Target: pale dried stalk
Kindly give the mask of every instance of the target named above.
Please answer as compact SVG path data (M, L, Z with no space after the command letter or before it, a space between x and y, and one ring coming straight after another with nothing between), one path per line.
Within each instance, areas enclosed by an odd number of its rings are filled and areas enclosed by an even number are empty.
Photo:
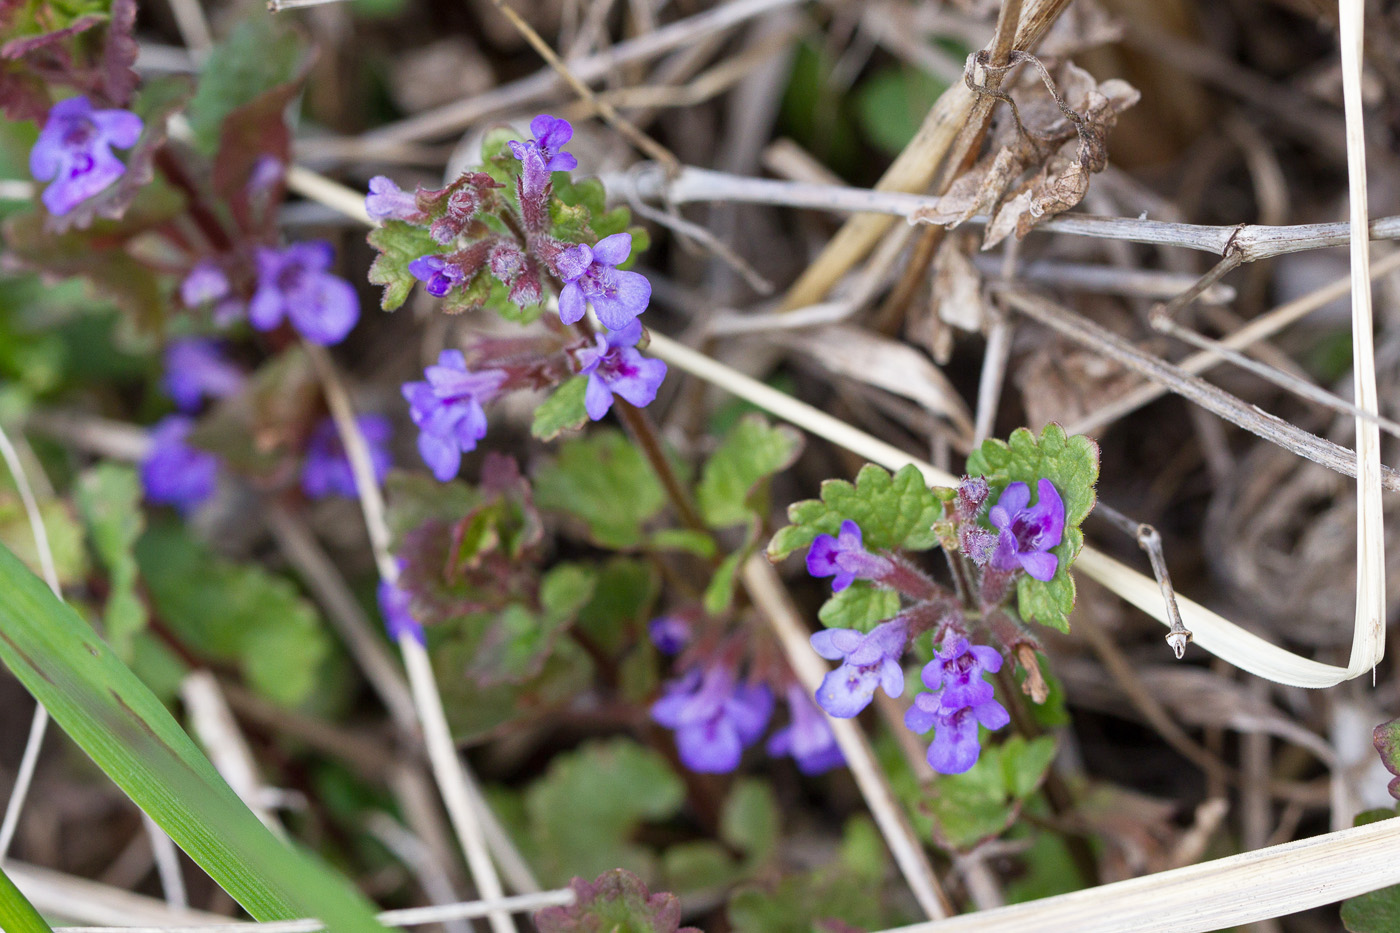
M1335 471L1351 476L1358 476L1358 457L1352 450L1301 429L1285 420L1245 402L1212 384L1184 373L1176 367L1138 349L1133 344L1069 309L1043 298L1004 290L1000 295L1007 304L1036 321L1116 362L1135 369L1209 411L1262 438ZM1379 466L1376 472L1388 490L1400 491L1400 473Z
M887 468L894 470L913 463L931 484L947 486L957 483L956 477L834 417L653 331L649 351L672 366L701 378L789 422ZM1332 686L1364 672L1309 660L1270 643L1177 593L1181 618L1203 649L1250 673L1284 684L1314 688ZM1085 547L1074 567L1169 627L1171 622L1156 581L1091 548Z
M382 912L376 917L381 924L392 927L408 927L513 913L529 913L549 907L574 903L575 893L567 888L537 893L506 898L495 898L437 906L404 909ZM321 921L313 919L282 920L284 921L201 923L195 925L113 926L56 927L53 933L315 933L326 928Z
M607 51L570 63L572 73L582 81L591 82L616 73L624 66L644 61L776 10L797 5L801 0L736 0L617 44ZM424 112L361 136L362 152L370 152L376 143L418 140L461 133L465 128L487 116L525 107L543 100L560 87L562 81L552 69L547 68L531 76L473 97Z
M669 179L659 171L603 176L609 187L632 185L637 197L661 199L673 204L718 201L763 204L860 215L885 215L871 218L854 217L847 225L863 219L880 221L882 231L891 218L911 218L940 204L939 196L826 184L757 178L686 166ZM1350 240L1351 223L1343 222L1274 226L1258 224L1206 225L1071 213L1055 216L1036 225L1037 231L1163 246L1174 246L1237 258L1240 264L1306 250L1346 245ZM1371 239L1400 239L1400 215L1368 221ZM967 223L983 225L989 219L979 214Z
M1261 315L1218 341L1221 347L1238 350L1264 340L1319 309L1350 293L1351 279L1347 275ZM1102 427L1166 394L1169 390L1158 383L1150 383L1131 391L1066 427L1068 433L1086 433ZM1197 352L1175 365L1184 373L1196 376L1224 362L1218 354L1211 352ZM1370 278L1374 280L1400 269L1400 252L1396 252L1371 265Z
M225 916L187 908L176 908L161 900L95 881L12 860L4 866L5 871L28 900L45 916L87 923L122 924L126 927L165 924L191 925L228 922Z
M397 639L408 675L408 681L421 724L430 764L478 891L489 901L503 897L502 886L489 852L479 815L467 786L465 766L457 752L446 718L437 683L425 647L409 632ZM359 428L349 397L337 374L328 352L322 346L306 343L307 352L317 372L337 431L351 468L380 578L393 585L399 576L398 565L390 553L390 537L382 496L375 477L367 442ZM515 925L507 912L498 909L488 914L494 933L514 933Z
M855 720L835 718L828 715L826 720L874 817L902 872L921 907L929 917L937 919L949 916L954 911L938 882L928 858L875 757L869 742ZM827 672L825 666L810 646L807 629L772 567L762 555L754 555L745 562L740 572L746 589L770 622L797 677L808 692L815 694Z
M1372 418L1355 418L1357 464L1357 596L1352 649L1348 669L1359 672L1375 666L1383 658L1385 637L1385 566L1379 426L1374 419L1378 412L1369 267L1368 217L1364 114L1361 95L1364 17L1364 0L1339 0L1340 42L1350 201L1353 365L1355 403Z
M875 188L881 191L914 192L927 188L972 111L977 97L962 81L952 85L942 94L927 115L915 136L881 177ZM790 308L814 304L822 300L838 280L866 256L890 224L889 217L857 216L847 221L787 293L784 306ZM1030 0L1025 6L1012 44L1015 49L1030 49L1036 45L1069 0Z
M1067 930L1076 933L1205 933L1321 906L1400 882L1400 819L1383 821L1147 876L941 921L909 925L885 933L1017 933Z

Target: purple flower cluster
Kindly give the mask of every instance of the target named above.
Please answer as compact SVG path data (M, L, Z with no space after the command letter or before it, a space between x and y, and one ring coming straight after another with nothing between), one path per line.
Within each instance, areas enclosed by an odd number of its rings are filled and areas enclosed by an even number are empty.
M308 442L301 478L302 488L306 495L313 498L332 496L355 498L357 491L353 471L333 419L325 418L320 421L313 430ZM393 462L387 446L393 433L390 421L380 414L363 414L356 417L356 421L367 443L376 482L382 482Z
M236 394L244 385L245 377L242 371L225 359L217 342L206 338L191 337L172 341L165 351L166 372L163 384L166 391L181 411L192 412L197 410L205 397L221 398Z
M883 688L890 697L900 697L904 688L904 675L900 659L908 643L908 626L903 619L896 617L863 634L853 629L832 628L813 634L810 639L813 647L822 658L842 661L841 666L829 672L816 692L817 703L830 714L839 718L850 718L859 714L871 701L877 688Z
M655 721L676 731L677 748L682 761L689 770L704 773L727 773L737 768L744 749L756 742L767 726L773 707L772 695L767 686L737 683L734 671L721 662L704 669L693 668L667 686L665 695L653 705L651 712Z
M1000 534L989 562L996 570L1009 571L1021 568L1038 581L1047 581L1053 578L1058 568L1058 557L1049 551L1061 543L1064 531L1065 509L1059 493L1049 480L1042 478L1037 483L1038 499L1036 506L1029 506L1030 492L1026 483L1018 482L1008 485L987 517Z
M555 271L566 284L559 295L559 312L562 323L571 324L583 319L587 306L591 304L600 321L610 330L621 330L647 309L651 294L651 285L644 275L614 268L628 259L631 252L632 239L629 233L618 233L603 238L592 247L582 244L575 244L560 251L554 261Z
M147 500L153 503L173 505L187 513L192 511L215 492L219 462L213 454L190 446L186 440L194 424L193 419L182 415L171 415L159 422L149 434L150 446L140 465L140 474Z
M979 757L978 724L995 730L1009 723L1007 711L995 700L993 687L981 675L1000 671L1003 658L992 648L970 644L966 638L955 635L944 639L943 650L922 670L922 680L932 693L919 694L905 716L906 726L919 733L937 730L927 755L930 765L941 773L952 774L969 770ZM827 674L816 693L816 702L830 715L841 718L855 717L869 705L877 688L896 698L905 690L902 657L910 640L910 619L920 619L919 604L863 634L855 629L831 628L811 635L811 644L821 657L842 663ZM992 512L992 521L1002 533L997 548L1010 569L1023 566L1038 579L1048 579L1055 571L1055 557L1043 552L1059 542L1063 529L1063 507L1052 484L1041 479L1041 504L1029 510L1026 484L1011 485ZM850 520L843 522L838 536L818 535L808 554L808 571L815 576L834 576L833 590L841 591L857 578L881 578L895 569L892 560L865 552L860 528ZM985 494L969 488L969 501L961 511L964 524L973 522Z
M94 110L87 96L79 96L59 102L52 107L30 155L30 170L37 181L51 181L40 199L52 214L61 216L70 212L81 203L106 189L125 173L126 167L112 152L112 147L129 148L137 143L143 128L143 122L136 114L120 109Z
M349 282L329 272L334 253L330 244L321 240L294 244L279 250L260 248L255 255L258 277L257 287L248 307L249 320L257 330L266 331L275 329L287 318L302 336L316 344L331 345L342 341L359 320L359 298Z
M993 686L982 678L985 673L996 673L1003 663L1000 654L990 647L970 645L965 638L958 638L950 644L945 644L936 657L922 670L922 681L932 692L917 695L911 708L906 712L905 723L912 730L921 734L936 728L934 740L927 753L928 763L937 771L944 774L958 774L966 771L974 765L980 753L978 724L995 731L1010 723L1009 714L995 698Z
M845 589L856 579L878 579L891 571L893 564L886 558L870 553L864 549L862 531L854 521L846 520L842 524L836 537L822 533L814 539L807 556L807 568L810 575L818 577L833 576L833 592L839 592Z
M460 468L461 454L473 450L487 431L487 422L483 406L498 395L507 374L497 368L471 372L461 351L448 349L441 351L437 365L426 367L426 381L404 383L402 393L410 405L412 419L421 431L418 442L419 451L437 479L444 482L453 478Z
M591 420L601 420L612 407L614 395L620 396L634 406L644 407L654 400L667 371L664 361L645 358L634 347L643 335L640 322L633 320L621 329L606 334L595 334L595 345L576 351L581 373L588 378L585 396L585 408Z

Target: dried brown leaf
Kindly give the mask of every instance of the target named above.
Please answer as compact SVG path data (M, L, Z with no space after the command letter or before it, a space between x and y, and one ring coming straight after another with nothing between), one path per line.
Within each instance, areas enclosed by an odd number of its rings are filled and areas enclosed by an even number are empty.
M833 372L914 400L930 412L947 418L958 430L970 436L972 432L972 419L964 401L940 370L923 354L908 344L879 336L859 328L843 325L833 325L811 331L786 335L779 338L783 343L813 356Z

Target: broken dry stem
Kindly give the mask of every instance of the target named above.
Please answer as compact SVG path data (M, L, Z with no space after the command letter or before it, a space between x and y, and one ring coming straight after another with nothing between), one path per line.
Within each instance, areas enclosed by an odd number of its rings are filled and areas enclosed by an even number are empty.
M1245 402L1217 387L1185 372L1180 368L1141 351L1124 339L1066 308L1042 298L1007 289L1001 292L1005 301L1017 310L1060 334L1142 374L1249 432L1339 473L1353 477L1357 476L1357 459L1354 451L1305 431L1286 421ZM1381 483L1387 489L1400 492L1400 474L1381 466Z

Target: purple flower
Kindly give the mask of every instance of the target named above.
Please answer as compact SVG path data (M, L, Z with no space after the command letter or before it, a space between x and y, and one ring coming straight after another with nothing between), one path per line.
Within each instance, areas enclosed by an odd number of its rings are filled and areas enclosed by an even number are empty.
M703 671L694 667L679 680L668 684L665 695L652 706L653 720L675 731L679 755L685 766L693 771L707 773L728 773L738 766L743 749L757 741L766 726L772 711L773 699L766 685L736 685L734 671L722 664L716 664Z
M648 625L648 635L653 644L663 655L674 656L686 647L691 637L690 626L685 620L677 616L666 615L652 619Z
M1053 579L1058 567L1058 556L1048 552L1063 541L1065 510L1059 493L1049 480L1043 478L1038 481L1038 503L1029 508L1029 489L1026 483L1018 482L1008 485L988 514L990 523L1001 532L990 561L995 570L1010 571L1022 566L1031 577L1041 581Z
M180 410L190 412L197 410L204 397L221 398L235 394L242 388L245 378L241 370L223 358L218 342L204 338L191 337L172 341L166 350L164 359L166 368L164 388Z
M452 289L466 281L466 276L459 266L449 262L441 255L429 255L415 259L407 265L409 273L424 284L428 293L436 297L443 297Z
M808 775L820 774L844 764L845 760L825 717L800 686L794 683L787 686L786 695L791 717L791 725L774 732L765 748L770 756L791 755L802 773Z
M386 176L380 175L370 179L369 192L365 200L366 211L372 219L379 221L390 219L404 221L420 218L421 214L416 202L416 196L412 193L402 191L394 181Z
M426 639L421 625L413 616L410 610L411 598L409 594L395 584L381 579L377 593L379 607L385 622L386 629L391 639L397 643L405 634L412 637L422 644L426 644Z
M944 647L922 671L922 681L932 692L919 694L905 716L906 727L921 734L934 727L937 731L927 754L928 763L937 771L944 774L964 773L974 765L980 753L978 724L993 730L1006 726L1010 720L1009 714L995 698L993 686L982 678L985 673L996 673L1002 666L1002 656L990 647L969 644L966 638L959 638L950 645Z
M425 369L426 381L404 383L402 393L410 405L412 419L420 430L418 445L421 455L439 481L446 482L455 476L460 466L461 452L473 450L488 428L483 405L495 397L507 376L502 370L491 369L475 372L468 370L463 353L457 350L442 350L438 364Z
M820 656L829 660L842 660L842 665L827 674L816 693L816 702L831 715L840 718L850 718L859 714L870 702L877 687L882 687L890 697L899 697L904 690L904 673L899 662L908 641L907 623L902 619L896 618L878 625L867 634L851 629L826 629L811 636L811 644Z
M892 563L886 558L867 552L864 547L861 529L854 521L846 520L842 524L836 537L822 533L814 539L807 557L807 568L810 575L817 577L834 576L832 587L834 593L846 589L855 579L879 579L894 569Z
M107 188L126 172L125 165L112 154L111 147L128 148L136 144L144 124L137 115L126 110L114 109L94 111L87 97L79 96L59 102L52 107L30 155L30 170L37 181L53 181L43 192L42 201L53 215L65 215L78 205Z
M308 443L301 481L303 491L308 497L319 498L334 495L353 498L358 495L353 472L333 419L327 418L321 420L313 430ZM381 482L393 463L387 445L392 435L392 426L386 417L375 414L361 414L355 419L366 440L376 483Z
M577 159L571 154L562 151L562 147L569 142L573 134L573 128L567 120L540 113L531 122L530 127L534 139L523 142L511 140L508 144L514 156L523 162L530 151L538 152L547 171L569 171L577 167Z
M631 234L619 233L604 238L591 248L580 243L561 250L555 258L555 270L566 283L559 296L560 321L571 325L584 317L587 303L591 303L599 319L610 331L622 330L647 308L651 294L651 284L642 274L614 268L627 259L631 251Z
M595 345L578 351L577 357L581 364L580 373L588 376L584 407L593 421L600 420L611 408L615 393L636 407L643 407L653 401L667 371L666 363L658 360L644 358L634 347L642 336L642 325L635 319L620 330L595 335Z
M184 440L194 425L193 419L180 415L171 415L159 422L150 433L150 447L140 466L140 473L146 497L150 502L173 505L186 512L191 511L214 493L219 462L214 455L187 445Z
M249 320L256 329L263 331L273 330L287 317L301 335L314 343L329 345L340 342L356 324L359 314L358 296L349 282L326 271L334 258L332 246L322 240L289 245L281 250L259 248L256 253L258 285L249 305Z

